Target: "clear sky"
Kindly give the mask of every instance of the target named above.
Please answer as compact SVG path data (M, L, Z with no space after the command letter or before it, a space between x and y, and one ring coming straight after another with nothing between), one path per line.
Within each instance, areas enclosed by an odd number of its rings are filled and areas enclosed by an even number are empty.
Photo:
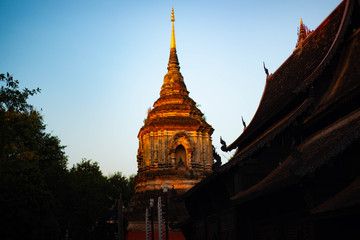
M137 135L149 108L158 99L169 56L171 31L171 7L174 5L176 46L182 74L191 97L200 105L200 110L206 115L207 121L215 130L212 136L214 146L220 151L220 135L230 145L243 131L241 116L249 123L256 111L265 85L265 74L262 65L264 61L271 74L291 55L295 47L300 17L310 30L314 30L332 11L342 1L338 0L261 0L257 1L243 0L183 0L179 1L159 0L0 0L0 73L8 72L21 82L21 87L41 88L43 93L31 98L30 102L43 114L48 132L59 137L69 159L69 167L85 158L97 161L105 175L119 171L126 175L135 174L137 170L136 158L138 145ZM230 154L219 152L225 163Z

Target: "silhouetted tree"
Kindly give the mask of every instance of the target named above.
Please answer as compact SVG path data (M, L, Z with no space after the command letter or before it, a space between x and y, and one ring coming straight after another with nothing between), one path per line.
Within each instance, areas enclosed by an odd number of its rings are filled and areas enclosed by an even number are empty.
M122 196L123 206L126 207L134 193L134 181L135 177L136 176L132 175L128 177L123 176L121 172L116 172L108 177L107 182L108 180L109 194L110 198L114 200L118 200L121 192Z
M60 228L59 217L57 213L58 206L54 190L62 177L61 175L66 173L66 158L63 151L63 148L57 138L45 133L45 126L41 116L31 105L27 103L28 97L40 92L39 89L30 90L26 88L19 91L19 82L8 74L0 74L0 81L1 85L0 92L0 208L1 224L0 237L6 239L17 239L21 238L36 239L57 239L60 234Z
M110 220L114 217L114 210L121 191L123 195L123 202L126 207L132 195L134 188L133 184L134 176L127 178L118 172L108 177L104 177L97 162L85 159L75 165L71 169L67 169L67 158L58 138L45 132L45 127L42 116L27 101L29 97L40 92L40 89L27 89L19 90L19 81L15 80L10 74L0 74L0 216L0 239L37 239L56 240L63 239L68 231L72 240L91 239L114 239L114 234L117 230Z
M107 183L106 179L101 172L97 162L93 162L90 160L84 159L80 162L73 166L70 170L71 185L68 190L71 194L69 200L66 204L70 213L68 217L68 227L73 239L91 239L95 238L96 229L100 223L105 221L106 214L108 209L109 199L107 192Z
M117 231L116 224L117 217L116 213L117 205L117 201L121 192L124 197L124 204L128 203L134 191L133 182L134 177L125 178L119 171L107 178L103 176L98 163L84 158L81 162L73 166L70 170L71 185L67 188L70 195L66 204L68 213L68 218L67 227L73 239L113 239Z

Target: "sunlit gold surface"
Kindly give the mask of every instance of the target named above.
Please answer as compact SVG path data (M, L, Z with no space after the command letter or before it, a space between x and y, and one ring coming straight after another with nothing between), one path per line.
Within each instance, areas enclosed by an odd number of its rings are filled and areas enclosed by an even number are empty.
M175 36L174 23L175 19L174 14L174 10L172 7L172 16L171 14L172 28L171 43L171 48L176 48Z

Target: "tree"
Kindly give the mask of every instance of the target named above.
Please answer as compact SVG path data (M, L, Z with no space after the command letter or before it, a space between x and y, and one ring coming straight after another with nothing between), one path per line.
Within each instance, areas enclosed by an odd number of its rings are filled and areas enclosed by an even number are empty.
M60 145L60 141L55 137L45 133L45 127L42 117L31 105L27 103L28 97L40 92L40 88L31 90L27 89L19 90L19 81L14 79L9 73L5 74L0 74L0 81L1 85L0 92L0 210L1 222L0 235L6 239L30 238L31 239L57 239L60 234L60 229L59 216L57 215L58 205L54 192L63 176L66 172L66 164L67 160L63 152L64 147Z
M97 162L83 158L82 161L73 166L69 171L71 182L67 189L68 193L68 201L64 203L67 208L67 228L69 231L72 239L102 239L100 240L113 239L118 227L111 220L117 220L117 201L121 192L123 195L123 202L126 206L132 196L134 189L133 181L135 177L126 178L119 171L109 177L104 177Z
M102 174L99 166L97 162L93 162L90 160L84 159L79 163L78 163L70 169L71 186L68 190L71 195L69 199L70 201L66 203L70 214L68 217L68 225L71 236L75 239L92 239L96 238L97 229L99 224L106 221L106 213L108 209L109 201L107 193L107 184L106 179Z
M121 172L116 172L108 177L107 182L108 180L109 190L109 195L111 199L117 200L119 198L120 192L122 195L122 199L124 207L126 207L134 193L134 182L135 176L133 175L127 178L123 176Z
M67 159L65 155L64 148L57 137L46 132L41 114L37 111L27 101L29 97L39 93L40 89L27 89L19 90L19 81L14 79L9 73L0 75L0 196L0 239L39 239L56 240L63 239L68 230L72 239L113 239L116 229L108 222L113 215L114 201L118 199L121 191L123 195L123 202L126 207L134 191L133 183L134 177L126 178L119 172L112 175L108 178L104 177L97 162L85 159L75 165L71 169L67 169Z
M41 90L39 88L30 90L26 88L22 91L19 90L19 81L14 79L13 76L8 73L6 74L0 74L0 82L2 82L2 85L0 89L0 110L15 112L27 112L33 110L33 106L27 103L28 97L40 93Z

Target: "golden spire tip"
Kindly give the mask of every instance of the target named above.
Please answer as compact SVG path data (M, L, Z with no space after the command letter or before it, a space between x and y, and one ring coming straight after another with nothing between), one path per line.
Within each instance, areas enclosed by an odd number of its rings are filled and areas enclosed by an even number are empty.
M174 13L174 9L172 6L171 20L173 23L175 20Z
M171 48L176 48L175 38L174 25L175 18L174 15L174 9L172 6L171 22L172 20L172 29L171 44Z

